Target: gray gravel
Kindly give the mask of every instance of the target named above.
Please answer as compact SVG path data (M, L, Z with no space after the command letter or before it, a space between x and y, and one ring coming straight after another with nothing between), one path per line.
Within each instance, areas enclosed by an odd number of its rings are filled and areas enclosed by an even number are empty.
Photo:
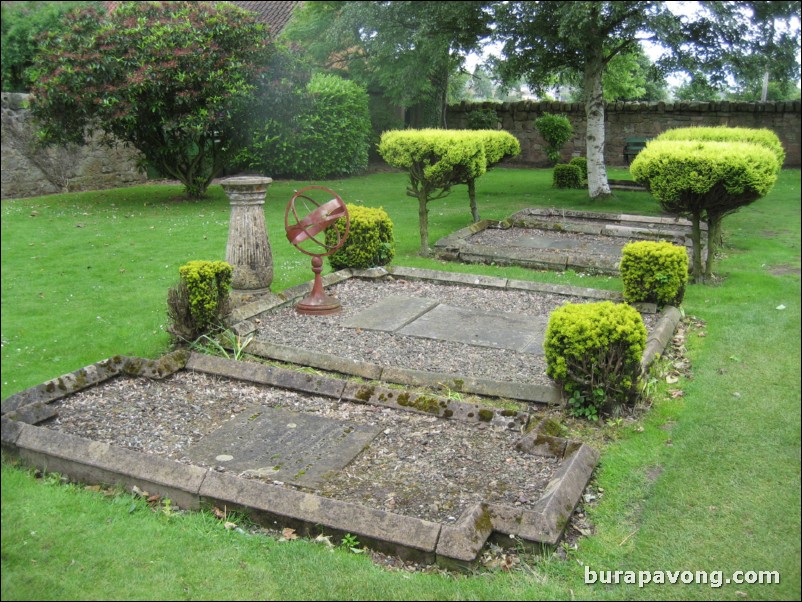
M552 382L546 375L545 357L539 355L445 341L342 327L341 323L388 296L396 295L434 299L446 304L462 308L512 313L541 318L565 303L585 303L588 299L560 295L443 284L416 280L364 280L354 278L327 288L327 292L340 300L344 311L332 316L307 316L298 314L290 304L259 315L257 337L272 342L372 363L387 367L401 367L410 369L489 378L496 380L547 385ZM657 320L654 315L643 315L648 330Z

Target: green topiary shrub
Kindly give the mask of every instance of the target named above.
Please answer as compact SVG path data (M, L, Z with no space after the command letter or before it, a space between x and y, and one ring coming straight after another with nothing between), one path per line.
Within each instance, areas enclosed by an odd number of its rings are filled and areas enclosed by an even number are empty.
M576 415L595 419L603 412L616 412L624 405L633 405L637 398L642 356L646 343L647 332L640 314L631 306L609 302L581 304L567 304L552 312L545 335L544 346L547 363L547 374L565 389L571 400L572 411Z
M666 242L639 241L630 243L624 246L620 268L624 289L624 297L627 302L653 302L659 305L671 304L677 306L682 302L688 278L689 261L685 247Z
M395 253L392 221L386 211L381 208L374 208L348 204L347 208L350 216L350 229L348 237L342 247L329 257L329 262L333 270L348 268L361 269L386 265L392 261ZM345 221L340 218L326 233L326 244L335 244L337 237L334 228L338 229L341 236L345 230Z
M730 142L744 142L756 144L769 150L777 157L777 168L778 174L785 160L786 153L779 138L773 131L764 128L760 129L718 126L716 127L699 127L677 128L664 131L655 140L682 140Z
M558 188L582 188L582 170L578 165L572 164L556 164L553 170L553 187Z
M570 160L569 164L578 166L582 173L582 180L587 181L588 172L587 163L587 157L574 157Z
M714 233L719 229L722 218L768 194L777 179L777 155L765 146L753 143L659 139L650 141L631 163L630 171L635 180L645 186L654 196L665 211L690 217L693 225L693 282L698 283L712 277L712 267L716 253L717 239ZM703 274L701 222L704 218L708 223L708 251Z
M573 134L573 130L570 120L564 115L557 115L548 113L544 113L541 117L537 118L534 123L536 128L546 143L546 153L550 161L555 165L560 161L561 157L560 152L565 143L569 141Z
M233 270L231 265L222 261L192 261L179 268L180 282L168 292L168 314L172 322L170 330L173 335L183 340L193 340L202 334L208 332L221 323L229 308L229 291Z
M483 109L477 109L467 113L467 128L471 130L496 130L498 126L498 116L495 110L490 108Z
M238 154L236 160L238 165L277 177L313 179L352 175L367 168L371 129L368 93L357 84L334 75L315 74L304 91L296 93L289 101L294 106L277 118L270 114L263 125L253 135L253 140L249 147Z

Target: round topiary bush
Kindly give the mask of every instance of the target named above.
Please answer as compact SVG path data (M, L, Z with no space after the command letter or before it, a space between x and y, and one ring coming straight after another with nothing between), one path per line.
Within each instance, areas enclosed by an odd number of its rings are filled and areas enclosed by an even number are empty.
M568 394L572 411L576 415L595 419L603 412L616 412L624 405L633 405L637 399L638 381L641 374L641 361L646 342L647 333L641 315L629 305L612 303L608 302L564 305L551 313L545 336L544 345L547 364L547 375L556 381Z
M557 164L561 158L560 152L562 148L571 138L573 134L573 127L568 117L564 115L552 114L546 112L540 117L535 120L534 125L546 143L545 151L549 159L553 164Z
M582 188L582 170L577 164L556 164L553 170L553 188Z
M346 268L363 269L386 265L392 261L395 253L392 221L386 211L381 208L374 208L357 205L348 204L347 208L350 216L350 229L348 237L342 247L328 258L332 269L338 270ZM344 220L340 219L326 233L326 244L335 244L337 237L334 228L338 229L341 235L345 232L345 225Z
M627 302L652 302L662 306L666 304L678 305L682 302L688 279L688 255L685 247L666 242L639 241L627 244L623 248L620 269L624 287L624 297Z
M587 165L587 157L574 157L570 160L569 164L578 166L581 170L582 176L582 181L587 181L588 170Z

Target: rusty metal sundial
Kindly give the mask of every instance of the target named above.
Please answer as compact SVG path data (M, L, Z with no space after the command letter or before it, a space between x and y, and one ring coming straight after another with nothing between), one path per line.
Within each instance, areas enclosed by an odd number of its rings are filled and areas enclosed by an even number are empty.
M297 312L305 314L322 315L334 313L341 309L340 301L326 294L323 290L321 277L323 258L335 252L344 244L350 230L350 218L344 201L330 189L319 186L309 186L296 192L289 202L285 212L285 230L288 241L300 251L312 257L312 269L315 274L313 288L310 294L295 306ZM332 245L326 243L325 231L341 218L345 219L344 233L335 227L336 239ZM314 196L326 198L334 197L327 201L316 200Z

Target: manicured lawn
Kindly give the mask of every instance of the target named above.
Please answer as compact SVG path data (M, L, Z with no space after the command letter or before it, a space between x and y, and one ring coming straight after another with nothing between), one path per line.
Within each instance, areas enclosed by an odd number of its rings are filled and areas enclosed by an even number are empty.
M607 428L614 440L606 445L593 487L604 490L599 502L588 509L595 530L566 559L526 557L526 568L514 572L461 577L393 572L375 566L366 558L305 541L280 542L273 538L240 534L207 515L157 515L127 495L109 496L39 478L4 461L2 472L2 599L583 599L799 599L800 593L800 173L786 170L771 195L725 219L726 253L719 264L720 285L689 287L683 310L705 324L690 329L686 341L693 377L658 386L653 409L636 424ZM224 259L229 207L221 188L215 186L209 200L193 203L176 200L180 187L145 186L112 191L53 196L2 202L2 397L117 353L155 357L167 350L165 291L177 278L178 266L192 259ZM621 290L618 279L484 266L462 266L418 257L417 202L404 196L405 176L396 172L323 183L337 190L346 201L385 207L396 226L398 264ZM602 206L590 202L581 191L552 191L549 171L496 169L478 181L481 216L498 220L524 207L556 207L658 214L660 209L647 193L624 192ZM779 571L781 584L677 585L583 585L584 565L593 570L721 571L725 579L737 571ZM276 266L275 291L311 278L308 261L285 242L282 211L294 190L308 183L278 182L271 187L265 212ZM449 198L431 204L431 242L470 223L465 189L456 189Z

